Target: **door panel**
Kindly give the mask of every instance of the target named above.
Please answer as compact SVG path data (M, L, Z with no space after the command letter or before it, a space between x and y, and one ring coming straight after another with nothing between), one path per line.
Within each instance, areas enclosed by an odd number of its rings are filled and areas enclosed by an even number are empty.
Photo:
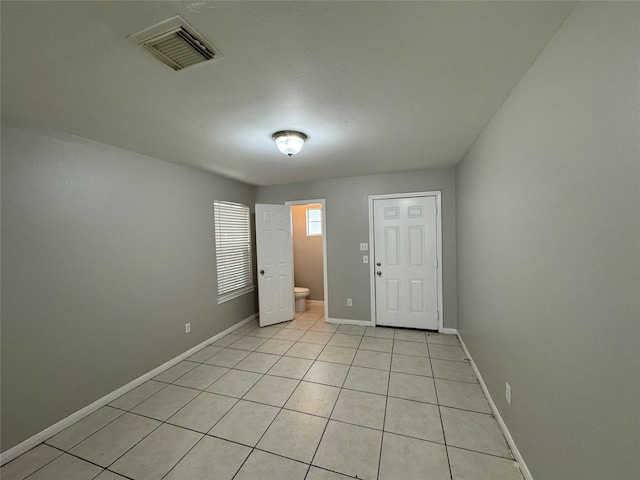
M411 313L422 313L424 310L424 290L425 292L424 283L420 280L411 280L410 285L410 309Z
M294 319L294 305L293 264L290 207L281 205L264 205L256 204L256 229L259 311L259 321L261 327Z
M376 324L381 325L438 330L438 299L436 207L436 196L385 199L374 199L373 204L374 228L374 260L376 264L375 294Z
M398 227L385 227L385 244L384 248L386 261L388 265L398 266L400 257L399 246L399 236L400 232Z
M409 256L409 265L412 267L420 267L424 266L423 256L425 248L424 241L425 234L423 225L417 226L408 226L408 234L409 240L408 244L409 250L408 254Z
M386 300L387 298L386 306L387 310L392 311L399 311L400 307L400 290L401 282L397 279L385 279L386 287Z

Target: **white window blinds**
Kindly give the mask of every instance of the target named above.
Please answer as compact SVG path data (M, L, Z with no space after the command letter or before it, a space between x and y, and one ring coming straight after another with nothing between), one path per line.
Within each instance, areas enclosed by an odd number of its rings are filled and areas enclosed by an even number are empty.
M218 286L218 304L249 292L254 289L253 283L251 253L250 213L247 206L233 202L214 201L215 242Z

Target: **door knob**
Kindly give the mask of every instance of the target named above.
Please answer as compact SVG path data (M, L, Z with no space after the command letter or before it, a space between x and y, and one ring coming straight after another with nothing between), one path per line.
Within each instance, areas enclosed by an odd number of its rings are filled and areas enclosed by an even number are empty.
M375 264L379 267L382 265L380 264L382 263L378 262Z
M378 276L382 276L382 272L381 271L377 271L376 273Z
M264 270L260 270L260 272L259 272L262 276L263 274L264 276L265 272Z

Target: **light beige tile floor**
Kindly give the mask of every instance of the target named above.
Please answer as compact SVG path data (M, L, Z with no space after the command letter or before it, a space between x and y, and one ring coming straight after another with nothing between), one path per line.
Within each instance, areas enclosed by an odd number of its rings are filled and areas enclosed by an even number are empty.
M260 329L254 321L234 331L80 421L0 469L2 480L68 479L126 480L155 479L182 480L217 479L306 480L375 479L522 480L521 474L456 337L415 330L326 324L321 307L313 306L292 321Z

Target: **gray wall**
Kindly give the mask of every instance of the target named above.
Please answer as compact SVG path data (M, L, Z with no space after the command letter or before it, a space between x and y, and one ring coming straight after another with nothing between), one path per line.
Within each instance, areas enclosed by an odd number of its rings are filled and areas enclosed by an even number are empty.
M535 479L639 479L640 343L640 218L639 85L640 4L611 3L579 3L457 168L458 327L523 457ZM512 384L512 406L504 400L505 380Z
M331 318L369 321L371 317L370 276L370 265L362 263L362 254L359 250L359 243L369 242L368 195L442 190L443 253L444 327L456 328L456 275L455 184L455 169L436 169L324 180L285 185L257 187L256 194L257 203L282 204L286 201L313 199L326 199L326 226L329 314ZM353 307L346 307L346 298L353 298Z
M255 313L255 297L252 293L218 306L213 235L213 200L218 199L254 204L253 188L205 173L111 147L55 133L26 131L3 126L2 135L2 366L2 450L6 450L203 341ZM191 334L184 334L184 323L191 322Z
M324 300L323 248L323 236L307 236L306 229L306 215L307 205L294 205L292 208L293 252L294 260L294 281L296 286L310 288L310 293L307 300ZM315 205L314 208L321 208L321 205Z

